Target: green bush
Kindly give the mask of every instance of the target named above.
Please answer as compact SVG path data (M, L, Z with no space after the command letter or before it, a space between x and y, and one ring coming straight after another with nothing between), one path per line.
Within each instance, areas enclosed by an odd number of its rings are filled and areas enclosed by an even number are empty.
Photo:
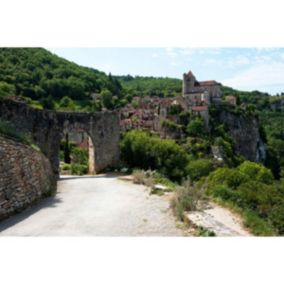
M85 149L76 147L72 147L71 150L72 162L74 163L88 165L88 160L89 156L88 149Z
M210 174L208 178L208 184L207 193L215 198L220 199L240 209L245 220L245 224L251 229L253 233L259 235L284 234L284 196L283 185L279 182L273 182L273 177L270 170L261 165L249 161L245 161L238 167L233 169L225 168L219 168Z
M177 187L176 190L174 198L172 201L172 206L174 210L177 217L181 220L183 220L183 215L184 211L192 211L197 210L199 206L199 202L203 200L205 198L204 191L205 193L204 186L200 187L196 184L192 184L189 178L183 182L182 186Z
M212 196L216 198L220 198L221 200L229 202L238 203L240 197L238 192L231 189L231 188L224 184L219 184L212 187L211 187L209 192L210 192ZM208 194L208 191L207 192Z
M196 231L195 236L204 237L212 237L216 236L215 232L207 229L201 226L199 226Z
M275 205L270 212L268 218L274 227L276 228L279 235L284 235L284 203L283 201L280 203Z
M16 91L15 86L3 81L0 81L0 97L11 96L16 95Z
M244 174L257 181L269 184L273 182L273 176L270 170L264 167L263 165L255 163L248 161L244 161L239 167L239 171Z
M71 164L64 163L62 166L62 170L69 171L67 170L71 170Z
M12 123L0 119L0 134L2 134L17 141L25 144L30 145L32 144L31 138L28 135L20 133L13 125Z
M199 180L201 177L206 176L211 172L213 168L213 164L211 160L207 159L200 159L196 160L190 161L187 167L187 173L193 181Z
M187 132L190 136L199 137L204 135L204 122L203 118L199 117L195 117L195 118L191 120L187 126Z
M156 170L168 177L179 181L186 173L185 169L188 162L188 156L181 146L177 144L172 140L164 140L145 132L134 130L125 134L120 144L121 156L125 163L132 168L138 168Z
M276 234L276 233L273 227L267 222L258 216L258 215L251 211L247 211L243 214L244 218L244 225L250 228L253 234L259 236L272 236Z
M224 184L233 189L235 189L241 184L249 179L248 176L242 173L237 169L225 168L218 168L218 169L211 173L209 177L210 184L213 185Z
M86 165L76 164L75 163L73 164L72 162L71 167L71 174L74 175L83 175L88 173L88 167Z

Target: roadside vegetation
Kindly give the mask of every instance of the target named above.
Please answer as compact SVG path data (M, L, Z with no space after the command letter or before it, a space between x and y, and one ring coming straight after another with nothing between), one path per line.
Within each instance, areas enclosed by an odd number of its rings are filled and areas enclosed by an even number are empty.
M175 195L172 201L172 206L178 219L183 220L184 212L198 210L205 201L212 200L235 211L243 217L244 225L250 229L253 234L266 236L273 235L284 235L284 180L276 180L270 169L266 168L264 165L240 159L234 159L232 149L228 145L228 162L219 163L210 158L210 155L204 154L202 158L190 152L186 151L184 146L178 144L173 140L162 139L154 135L140 131L134 130L126 133L121 140L121 152L125 165L131 168L137 168L144 169L134 171L134 181L145 185L152 188L156 182L153 173L159 173L168 180L172 180L175 184L173 188Z
M30 136L26 134L24 134L18 131L11 122L10 122L3 120L0 119L0 135L10 138L16 141L30 146L35 150L39 151L39 148L33 142Z

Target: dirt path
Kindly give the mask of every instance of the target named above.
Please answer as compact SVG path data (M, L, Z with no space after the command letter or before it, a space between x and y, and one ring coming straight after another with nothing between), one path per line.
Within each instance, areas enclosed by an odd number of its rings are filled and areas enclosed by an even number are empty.
M94 177L64 177L58 183L58 192L56 196L44 200L33 208L12 217L0 223L0 235L3 236L182 236L184 232L176 227L175 219L169 206L169 202L166 198L154 195L150 195L143 186L120 180L114 176L99 175Z
M187 213L186 216L190 222L197 226L201 226L209 230L214 231L217 236L251 236L251 234L243 227L241 219L236 215L227 209L220 206L214 203L209 203L209 206L205 209L201 211L196 211Z

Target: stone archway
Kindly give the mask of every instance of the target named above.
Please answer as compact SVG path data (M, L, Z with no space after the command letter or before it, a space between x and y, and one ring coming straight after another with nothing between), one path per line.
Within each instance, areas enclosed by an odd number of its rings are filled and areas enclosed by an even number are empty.
M25 103L21 103L6 99L0 98L0 118L10 121L19 132L29 134L34 142L48 158L52 166L55 175L59 177L59 151L60 139L64 129L66 126L79 127L85 131L92 140L95 151L94 156L94 172L98 173L109 167L115 167L119 161L119 146L120 128L118 111L104 111L92 113L57 112L46 110L41 110L32 108Z

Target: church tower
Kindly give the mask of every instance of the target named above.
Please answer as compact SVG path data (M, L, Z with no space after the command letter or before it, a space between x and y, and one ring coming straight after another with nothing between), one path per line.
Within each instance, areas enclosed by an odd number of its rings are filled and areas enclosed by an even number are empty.
M185 94L189 93L190 90L194 87L196 80L196 79L192 72L190 70L188 73L184 73L183 76L183 94Z

